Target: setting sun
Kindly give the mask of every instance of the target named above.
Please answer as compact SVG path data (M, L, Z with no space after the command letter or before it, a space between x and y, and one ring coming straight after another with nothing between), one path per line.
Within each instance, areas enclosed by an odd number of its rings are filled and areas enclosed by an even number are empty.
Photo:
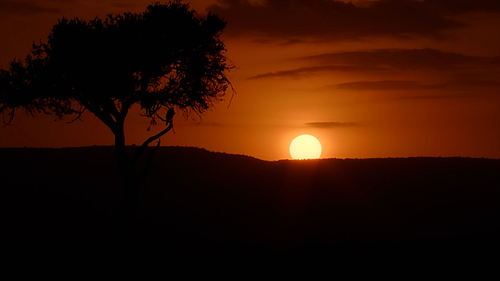
M316 159L321 156L322 148L320 142L314 137L310 135L300 135L293 140L290 145L290 154L293 159Z

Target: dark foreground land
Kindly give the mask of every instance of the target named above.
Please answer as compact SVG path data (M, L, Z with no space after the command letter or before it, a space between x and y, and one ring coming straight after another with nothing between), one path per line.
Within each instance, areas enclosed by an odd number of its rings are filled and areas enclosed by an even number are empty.
M345 250L351 252L374 249L475 249L492 250L500 234L498 225L500 212L500 160L461 158L339 159L267 162L245 156L214 153L195 148L161 147L155 156L153 167L146 181L138 212L123 241L117 242L109 228L121 195L120 176L116 166L112 147L86 147L58 149L34 149L28 148L0 149L0 175L3 234L7 234L3 241L6 246L24 251L40 247L74 249L84 248L103 249L110 245L151 249L168 249L168 254L176 250L194 253L206 250L229 251L277 252L281 253L335 251Z

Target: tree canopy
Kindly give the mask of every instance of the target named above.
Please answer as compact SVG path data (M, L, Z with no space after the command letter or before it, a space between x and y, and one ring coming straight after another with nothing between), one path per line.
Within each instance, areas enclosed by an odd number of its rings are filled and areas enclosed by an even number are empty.
M163 116L167 110L175 108L202 113L222 98L230 84L225 74L231 67L225 55L225 46L220 37L226 23L216 15L210 13L205 17L201 17L186 4L175 1L167 4L156 4L148 6L145 12L109 15L104 19L96 18L90 21L62 18L53 26L47 42L34 43L31 52L24 61L16 60L11 62L9 69L0 71L0 110L9 123L14 117L17 109L23 109L32 114L39 113L54 114L59 117L72 114L79 116L86 110L92 112L117 135L129 110L134 105L140 105L142 115L148 117L153 125Z
M125 221L133 216L137 205L140 183L150 169L152 156L160 143L159 138L172 128L175 109L201 114L221 100L230 84L226 74L232 67L225 55L225 45L219 38L227 22L211 13L202 18L186 4L176 0L165 4L155 4L148 6L145 12L109 15L104 19L96 18L90 21L62 18L54 25L46 42L34 43L30 54L23 60L13 60L8 70L0 70L0 113L4 113L4 122L10 123L20 108L33 115L38 113L53 114L60 118L72 114L77 120L84 111L88 110L103 122L114 134L116 155L124 183L124 190L122 204L117 213L117 221ZM126 116L134 105L139 106L141 115L149 118L151 125L156 125L159 118L166 125L161 131L145 140L132 157L128 155L125 145L124 125ZM148 145L158 138L158 144L149 155L146 167L139 171L136 164Z

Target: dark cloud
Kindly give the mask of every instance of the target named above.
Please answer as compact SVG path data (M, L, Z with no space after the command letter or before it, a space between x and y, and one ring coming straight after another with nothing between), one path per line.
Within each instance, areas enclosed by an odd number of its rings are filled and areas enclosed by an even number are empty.
M51 7L44 4L52 1L42 2L33 1L13 0L0 0L0 9L1 13L19 15L29 15L43 13L61 13L62 9Z
M417 96L404 96L396 98L396 100L435 100L452 99L463 98L467 96L463 95L419 95Z
M322 72L336 72L343 71L341 72L364 71L372 71L381 70L380 68L367 66L347 66L338 65L334 66L323 66L305 67L288 70L278 71L274 72L270 72L250 77L249 79L255 79L278 78L288 78L297 79L315 75Z
M298 58L309 66L286 70L270 72L254 76L249 79L298 79L318 75L326 75L337 72L350 72L374 77L367 81L355 81L328 86L329 90L334 89L365 91L390 91L423 90L472 91L476 89L500 88L500 57L478 57L449 52L445 52L434 49L379 49L359 51L330 53ZM415 76L420 78L409 80L402 78L404 73L409 74L422 74ZM438 75L440 82L429 80L434 74ZM387 80L380 77L392 77Z
M223 127L227 125L217 122L210 121L208 122L201 122L202 121L198 122L187 123L176 125L177 126L195 126L212 127Z
M304 124L309 127L320 128L331 128L348 127L352 127L359 126L359 124L358 123L350 122L310 122Z
M428 84L417 81L400 81L396 80L378 81L360 81L337 84L330 87L330 88L362 91L368 90L369 91L392 91L415 90L444 90L457 91L470 90L480 88L495 88L500 87L500 79L490 78L478 75L466 74L454 75L452 74L450 79L443 83Z
M220 0L218 5L214 5L208 8L214 12L223 16L228 22L227 34L234 36L252 34L263 37L276 39L297 40L309 39L330 40L355 39L370 36L406 37L410 35L417 35L437 38L442 37L445 31L466 26L466 24L455 19L451 19L449 16L475 11L500 12L500 1L486 0L383 0L368 2L361 5L336 0L276 0L262 1L257 4L253 1L247 0Z
M345 83L338 84L333 86L338 89L359 90L382 90L386 91L395 90L403 90L424 89L430 86L424 85L419 82L415 81L400 81L393 80L389 81L360 81Z
M482 11L491 12L500 12L500 1L496 0L427 0L422 2L431 9L437 10L444 14L460 14L465 13Z
M373 67L377 67L395 69L446 69L453 68L479 62L481 58L474 57L456 53L446 52L434 49L379 49L375 50L371 50L348 52L341 52L324 54L300 58L301 59L314 62L315 64L328 65L341 65Z
M359 81L357 82L344 83L335 85L328 87L331 89L343 89L361 91L404 91L408 90L413 94L416 89L423 93L423 90L437 89L442 90L464 90L463 86L450 83L433 84L429 85L416 81ZM448 99L462 98L467 95L454 93L435 95L437 94L404 95L393 99L400 100L425 100Z
M379 49L359 51L330 53L298 58L298 60L304 61L308 66L287 70L275 71L257 75L249 79L286 78L298 79L326 72L363 72L367 73L371 72L390 71L419 70L434 70L446 73L453 71L464 71L471 70L475 71L488 70L493 70L500 71L500 61L499 57L489 58L476 57L450 52L445 52L434 49ZM378 87L396 89L408 86L424 88L428 86L420 85L416 82L408 81L382 81L375 84L368 82L363 83ZM365 86L356 81L357 84L351 84L347 83L341 86L346 87Z

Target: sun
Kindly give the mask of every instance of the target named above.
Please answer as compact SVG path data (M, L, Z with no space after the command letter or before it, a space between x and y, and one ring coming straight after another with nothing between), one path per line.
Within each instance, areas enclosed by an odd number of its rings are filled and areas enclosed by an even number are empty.
M301 135L297 137L291 142L290 147L290 154L293 159L316 159L321 156L322 148L320 142L313 136L305 134L306 135Z

